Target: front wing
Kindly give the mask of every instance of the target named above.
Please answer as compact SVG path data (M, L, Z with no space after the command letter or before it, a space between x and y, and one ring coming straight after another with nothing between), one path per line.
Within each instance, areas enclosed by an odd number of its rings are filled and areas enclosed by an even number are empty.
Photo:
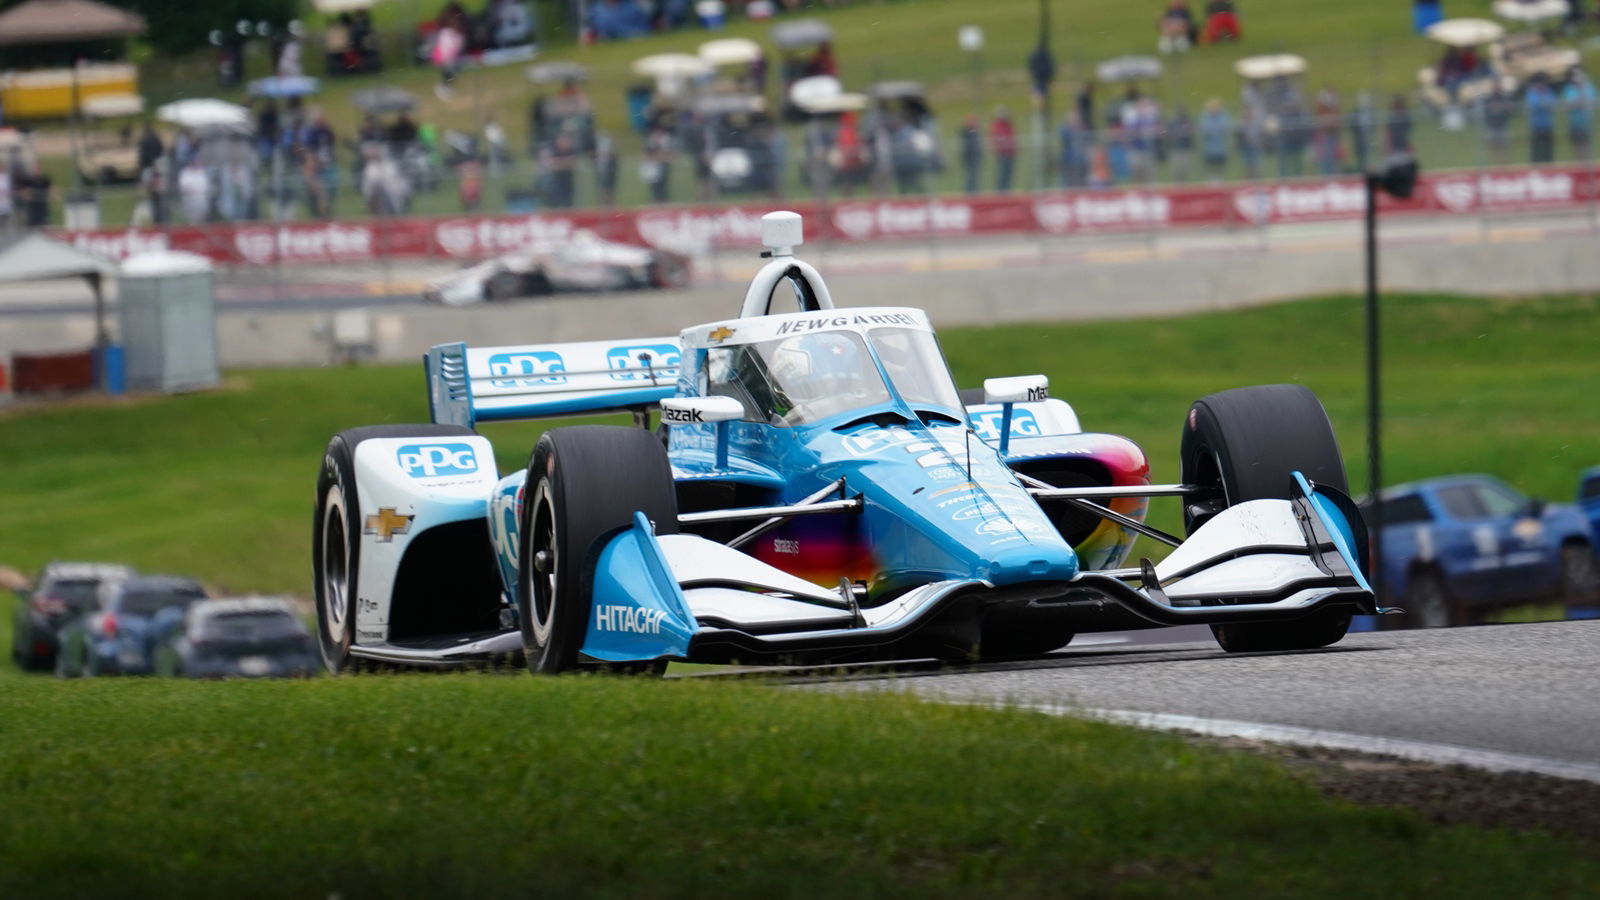
M1069 580L1029 582L1000 588L981 580L949 580L926 584L877 607L862 607L847 583L834 592L802 580L714 542L693 535L656 536L642 514L597 554L590 584L593 601L582 654L592 661L615 662L667 659L709 662L776 660L802 661L887 659L946 654L975 646L987 620L1022 629L1061 624L1081 632L1170 625L1290 621L1333 608L1368 614L1379 612L1359 561L1364 535L1348 498L1296 475L1293 499L1251 501L1228 508L1208 521L1160 564L1109 572L1083 572Z

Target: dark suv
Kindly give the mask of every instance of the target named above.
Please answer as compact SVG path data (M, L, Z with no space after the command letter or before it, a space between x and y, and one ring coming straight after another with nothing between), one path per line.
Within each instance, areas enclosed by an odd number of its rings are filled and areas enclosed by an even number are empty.
M23 670L48 671L54 667L58 648L58 632L65 623L96 605L96 597L103 583L120 581L134 576L134 571L126 566L104 563L54 562L45 566L31 591L20 591L14 623L12 657Z

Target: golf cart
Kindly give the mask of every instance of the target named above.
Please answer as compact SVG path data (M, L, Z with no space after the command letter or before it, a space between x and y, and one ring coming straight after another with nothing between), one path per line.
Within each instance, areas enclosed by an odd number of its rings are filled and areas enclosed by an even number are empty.
M140 175L138 152L132 121L144 112L145 104L140 96L132 94L104 94L88 98L81 103L81 113L89 127L78 138L75 149L76 166L84 183L103 185L135 183ZM117 135L104 132L115 120L121 120Z

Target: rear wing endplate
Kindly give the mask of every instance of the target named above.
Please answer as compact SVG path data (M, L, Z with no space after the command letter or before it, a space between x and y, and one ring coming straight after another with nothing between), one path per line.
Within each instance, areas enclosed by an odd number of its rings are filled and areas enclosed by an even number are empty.
M431 417L435 423L475 427L475 423L633 410L648 407L677 392L681 351L678 337L655 337L642 339L505 347L469 348L463 343L440 344L430 349L424 357Z

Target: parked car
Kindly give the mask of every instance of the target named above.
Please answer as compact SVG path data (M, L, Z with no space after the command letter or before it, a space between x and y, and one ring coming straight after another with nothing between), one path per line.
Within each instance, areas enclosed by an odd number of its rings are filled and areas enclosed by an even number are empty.
M105 563L53 562L45 566L36 580L33 591L21 591L14 621L12 657L23 670L49 671L54 667L58 648L58 632L66 621L93 604L101 583L133 577L134 571L127 566Z
M1462 475L1437 478L1391 488L1384 492L1380 594L1407 611L1402 621L1419 628L1476 623L1488 612L1521 602L1556 599L1572 605L1584 604L1600 585L1600 575L1590 523L1576 507L1527 497L1498 479L1485 475Z
M187 677L303 677L321 669L322 664L318 649L290 601L276 598L223 599L189 606L180 629L173 630L155 652L156 674Z
M68 677L126 674L149 674L153 672L153 651L165 632L177 627L182 620L179 613L190 605L207 597L205 589L193 579L171 576L140 576L103 584L97 595L95 605L67 622L60 632L56 668L57 676Z

